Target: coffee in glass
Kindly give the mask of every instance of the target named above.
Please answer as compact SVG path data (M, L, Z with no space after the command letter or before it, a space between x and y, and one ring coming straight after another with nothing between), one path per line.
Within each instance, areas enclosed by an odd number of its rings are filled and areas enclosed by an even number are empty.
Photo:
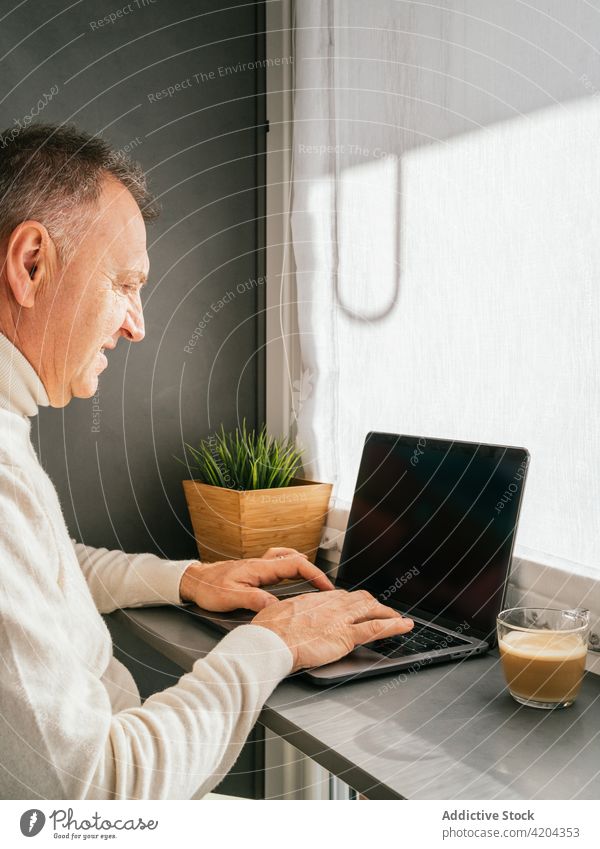
M590 625L589 611L581 609L565 610L534 608L513 608L501 612L497 618L498 642L502 666L510 694L521 704L546 709L569 706L573 703L582 683L585 666Z

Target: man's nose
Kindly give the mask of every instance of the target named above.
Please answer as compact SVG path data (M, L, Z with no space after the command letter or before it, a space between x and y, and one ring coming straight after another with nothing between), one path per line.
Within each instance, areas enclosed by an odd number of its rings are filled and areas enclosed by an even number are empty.
M141 341L145 335L145 325L141 301L138 296L136 303L129 306L122 328L123 335L130 341L135 342Z

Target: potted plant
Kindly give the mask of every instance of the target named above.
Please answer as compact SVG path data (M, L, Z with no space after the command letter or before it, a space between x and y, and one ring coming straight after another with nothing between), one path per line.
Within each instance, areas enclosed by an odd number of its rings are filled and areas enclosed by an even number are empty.
M265 427L249 431L244 420L241 427L227 434L223 428L195 447L186 443L186 465L194 477L182 482L201 561L211 562L219 560L259 557L271 546L291 547L303 553L314 562L328 508L332 485L297 478L303 454L290 439L276 439L268 435Z

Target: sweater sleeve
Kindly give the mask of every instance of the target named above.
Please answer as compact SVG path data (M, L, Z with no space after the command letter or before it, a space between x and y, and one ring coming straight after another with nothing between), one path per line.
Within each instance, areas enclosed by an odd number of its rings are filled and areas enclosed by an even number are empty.
M187 799L194 795L203 795L215 787L231 769L266 700L278 683L292 670L292 656L284 641L267 629L252 624L238 627L226 636L206 658L195 662L192 672L184 675L176 685L147 699L143 706L118 713L112 721L109 741L90 785L116 799L141 798L164 798Z
M72 540L76 555L97 607L101 613L109 613L119 608L182 603L179 593L180 580L186 568L197 560L192 559L176 561L163 559L153 554L127 554L121 551L90 547Z
M80 599L81 614L69 609L56 576L61 566L48 542L56 530L48 527L48 518L38 506L31 488L13 472L0 475L0 654L2 673L0 680L0 738L2 742L0 764L0 794L1 798L98 799L186 799L213 789L234 762L266 699L280 680L291 671L292 656L284 642L271 631L256 625L244 625L225 637L219 645L171 687L148 698L143 705L113 714L101 673L110 657L110 642L101 619L90 600Z

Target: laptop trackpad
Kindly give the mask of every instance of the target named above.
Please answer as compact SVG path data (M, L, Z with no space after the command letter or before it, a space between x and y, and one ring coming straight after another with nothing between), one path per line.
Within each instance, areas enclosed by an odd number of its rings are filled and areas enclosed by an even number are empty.
M230 612L214 612L206 610L195 605L191 605L187 610L187 612L200 618L203 622L207 622L220 630L229 632L239 625L249 624L256 615L256 613L252 611L240 609Z
M388 667L393 666L397 668L398 662L389 659L363 646L358 646L347 655L331 663L306 670L311 678L326 679L358 675L364 674L368 670L380 667L384 670Z

